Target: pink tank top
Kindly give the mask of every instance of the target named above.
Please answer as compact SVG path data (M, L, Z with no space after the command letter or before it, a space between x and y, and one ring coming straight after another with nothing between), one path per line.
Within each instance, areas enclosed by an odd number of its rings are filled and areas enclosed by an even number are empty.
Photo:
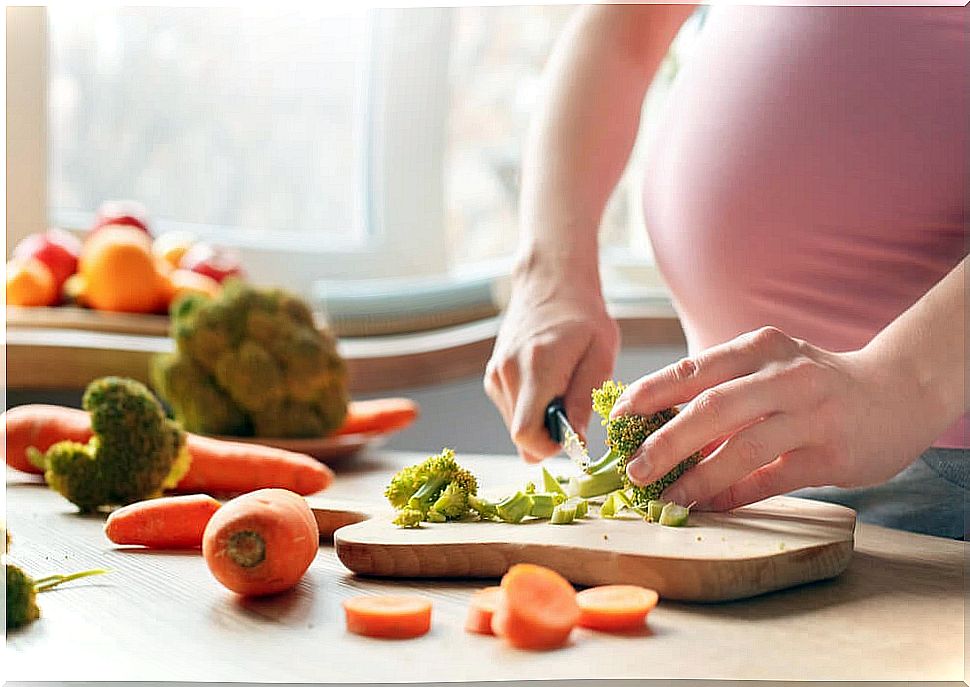
M647 145L647 176L644 191L645 218L659 268L669 286L692 353L764 325L773 325L794 336L835 352L860 348L958 264L967 252L967 199L970 192L970 12L967 8L783 7L712 7L697 45L675 80L659 124ZM970 447L966 416L934 444L947 447Z

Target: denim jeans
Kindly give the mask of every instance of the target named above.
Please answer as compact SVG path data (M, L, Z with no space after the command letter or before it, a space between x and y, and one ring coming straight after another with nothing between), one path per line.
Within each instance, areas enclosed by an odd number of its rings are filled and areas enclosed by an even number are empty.
M886 483L872 487L845 489L834 487L814 487L797 490L790 495L845 505L857 511L859 521L919 533L966 540L970 527L967 517L970 494L970 449L930 448L908 467Z

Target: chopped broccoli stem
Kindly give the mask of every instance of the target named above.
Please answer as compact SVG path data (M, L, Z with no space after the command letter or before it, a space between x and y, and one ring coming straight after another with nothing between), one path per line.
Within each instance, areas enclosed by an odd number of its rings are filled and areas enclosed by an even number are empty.
M570 524L576 519L576 503L565 502L556 506L551 514L550 523L553 524Z
M677 527L686 525L689 515L689 509L672 502L664 505L658 522L662 525Z
M544 467L542 469L543 487L546 492L562 494L564 496L567 494L555 477Z
M513 523L518 523L532 511L532 497L524 492L519 491L496 504L496 514L502 521Z
M540 493L536 494L530 494L533 502L529 515L537 518L548 519L552 514L555 507L565 501L566 497L562 494L558 493Z
M609 494L600 508L600 517L607 518L614 518L618 510L616 496L617 492L615 491Z
M607 451L603 456L594 463L590 464L587 468L585 472L591 475L610 470L615 470L620 457L612 451Z
M531 495L536 493L536 486L534 482L530 481L531 482L527 482L524 488L524 492Z
M607 494L623 487L623 478L616 469L607 469L591 474L580 475L571 479L567 493L571 496L578 496L582 498L590 498Z
M652 522L658 522L660 518L662 510L666 502L659 500L650 500L647 505L647 519Z
M584 499L576 497L571 497L564 503L575 506L576 516L578 518L586 517L588 513L588 502Z

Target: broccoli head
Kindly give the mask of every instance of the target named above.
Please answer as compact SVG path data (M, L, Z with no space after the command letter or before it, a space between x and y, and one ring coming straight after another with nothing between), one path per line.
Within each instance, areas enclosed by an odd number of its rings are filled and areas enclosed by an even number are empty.
M295 437L321 436L338 428L344 420L349 402L346 365L338 353L335 337L326 329L319 329L307 304L295 296L280 289L259 289L238 280L228 280L216 299L190 295L177 300L171 308L172 332L177 351L175 356L156 362L153 368L153 385L188 431L213 434ZM191 372L176 380L182 369Z
M651 484L640 486L634 485L626 475L627 462L648 436L674 417L677 411L673 408L664 409L649 416L637 415L624 415L610 419L613 407L625 388L623 384L608 379L602 386L592 391L592 405L606 429L608 451L601 459L589 467L588 474L574 480L570 486L579 496L588 497L600 495L624 488L632 504L638 508L646 508L649 501L657 499L662 492L688 469L700 460L700 455L696 453L686 458L665 475Z
M174 418L184 427L201 434L247 435L252 433L251 421L247 414L226 395L206 371L186 356L174 354L164 354L153 357L150 367L150 379L154 388L162 398L180 399L173 407Z
M174 487L188 470L190 458L186 446L186 437L179 425L167 418L160 403L145 386L134 380L117 377L104 377L94 381L87 387L82 400L83 408L91 415L92 438L87 444L65 441L54 444L44 453L31 449L31 460L44 469L46 482L83 511L92 511L101 507L123 505L159 495L164 489Z
M475 476L457 463L453 450L447 448L418 464L406 467L395 474L384 493L393 507L399 511L396 523L403 526L417 526L421 521L436 522L461 519L469 515L471 508L469 499L477 494L478 485Z

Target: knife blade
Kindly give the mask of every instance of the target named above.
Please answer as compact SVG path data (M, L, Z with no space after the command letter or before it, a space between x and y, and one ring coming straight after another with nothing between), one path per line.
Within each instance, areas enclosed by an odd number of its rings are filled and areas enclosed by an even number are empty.
M590 462L588 451L579 436L572 427L566 415L562 397L557 397L546 407L545 420L545 426L551 438L562 446L563 451L583 470L587 468Z

